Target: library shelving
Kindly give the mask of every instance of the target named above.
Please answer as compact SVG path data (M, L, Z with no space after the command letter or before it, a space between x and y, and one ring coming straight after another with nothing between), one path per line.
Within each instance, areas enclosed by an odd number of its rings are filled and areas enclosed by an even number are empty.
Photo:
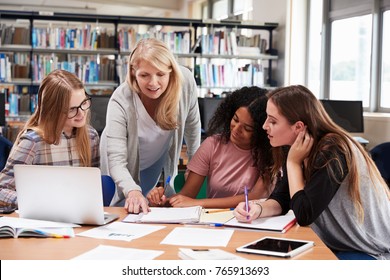
M89 93L99 95L110 94L119 84L125 80L128 57L137 41L145 37L155 37L165 41L180 62L192 70L199 87L199 95L202 96L206 93L218 94L246 85L257 85L267 87L277 86L272 77L272 71L278 58L277 51L272 48L273 32L277 27L277 23L268 23L260 24L253 22L202 20L194 19L163 18L62 13L16 11L0 11L0 91L6 94L6 114L9 121L16 119L21 122L23 117L34 111L38 87L43 78L52 70L60 68L73 72L83 81Z

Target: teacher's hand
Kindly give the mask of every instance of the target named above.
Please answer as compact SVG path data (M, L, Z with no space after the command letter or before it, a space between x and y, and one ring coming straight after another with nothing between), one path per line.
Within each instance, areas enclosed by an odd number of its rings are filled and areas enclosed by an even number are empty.
M133 213L137 214L141 212L141 211L146 214L150 211L147 200L142 194L140 191L135 190L129 192L125 203L124 207L129 213Z

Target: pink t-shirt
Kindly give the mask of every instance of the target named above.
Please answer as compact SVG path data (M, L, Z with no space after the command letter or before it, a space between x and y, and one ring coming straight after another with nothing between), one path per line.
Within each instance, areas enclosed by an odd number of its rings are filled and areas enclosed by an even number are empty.
M222 198L244 193L244 187L247 186L250 191L258 179L259 173L253 165L251 150L244 150L239 148L230 141L226 144L219 141L218 136L212 136L205 139L189 163L187 167L191 171L203 176L207 176L208 180L207 189L207 198Z

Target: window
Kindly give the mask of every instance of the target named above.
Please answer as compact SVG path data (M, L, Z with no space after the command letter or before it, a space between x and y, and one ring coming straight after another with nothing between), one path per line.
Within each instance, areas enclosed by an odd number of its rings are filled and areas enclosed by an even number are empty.
M382 60L381 67L382 71L381 80L381 90L380 107L390 109L390 50L390 11L385 11L383 15L383 30L382 53Z
M309 16L310 14L309 37L308 53L307 78L307 86L318 98L320 93L320 81L321 49L321 44L322 12L322 1L314 0L310 2L310 9Z
M330 98L342 100L362 100L364 108L369 106L370 90L371 36L372 15L364 15L335 21L332 23L331 32L331 62L330 85Z
M365 111L376 112L390 112L390 0L309 0L310 5L308 26L310 32L307 39L308 45L306 76L307 86L314 92L320 89L319 98L342 100L362 100ZM319 22L318 18L321 18L321 38L319 41L318 30ZM316 6L321 1L322 13ZM321 48L321 55L318 54Z

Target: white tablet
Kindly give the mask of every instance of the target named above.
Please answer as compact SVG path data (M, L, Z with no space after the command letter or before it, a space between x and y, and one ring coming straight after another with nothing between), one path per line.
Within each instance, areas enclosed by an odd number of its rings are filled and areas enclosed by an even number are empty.
M287 258L296 256L298 254L314 246L314 242L312 241L301 240L291 239L272 237L264 237L260 239L242 246L236 249L237 252L251 253L254 254L267 255Z

